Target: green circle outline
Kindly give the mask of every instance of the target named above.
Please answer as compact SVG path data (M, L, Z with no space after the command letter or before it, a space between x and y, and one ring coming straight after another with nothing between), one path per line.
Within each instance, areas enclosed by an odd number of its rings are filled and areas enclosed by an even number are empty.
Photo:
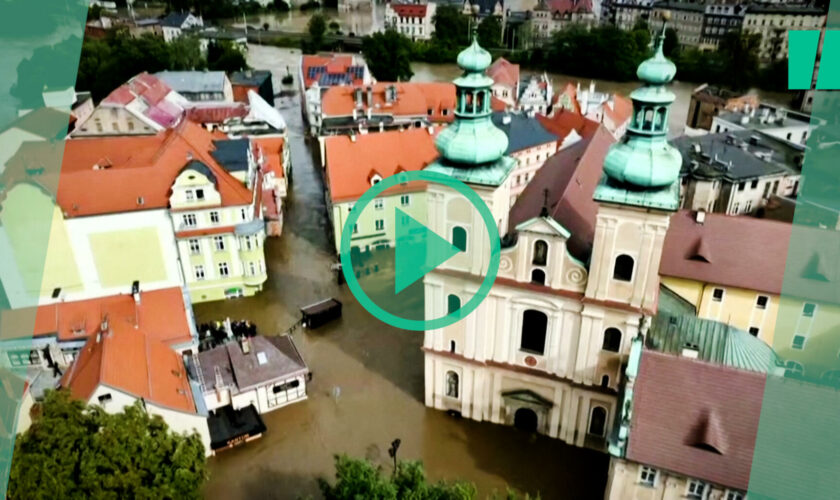
M422 331L442 328L451 325L473 312L489 293L495 281L499 269L501 245L498 230L492 214L487 206L474 190L461 181L445 174L421 170L399 173L382 180L371 187L354 204L342 229L340 248L340 260L346 283L355 297L364 308L378 319L393 326L407 330ZM421 181L432 182L450 187L466 198L478 210L487 229L490 242L490 259L487 272L478 290L466 304L462 305L459 309L441 317L429 320L419 320L403 318L381 308L365 293L352 270L351 246L352 228L358 220L365 207L378 195L389 188L410 181Z

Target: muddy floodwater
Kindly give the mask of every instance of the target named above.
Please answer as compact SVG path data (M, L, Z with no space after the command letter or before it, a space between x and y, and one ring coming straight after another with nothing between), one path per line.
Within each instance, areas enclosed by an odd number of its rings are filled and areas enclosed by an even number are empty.
M332 476L332 454L343 453L366 458L389 468L388 446L393 439L401 438L400 459L423 460L431 480L461 478L476 483L483 496L510 487L542 495L544 499L564 498L573 499L603 498L609 457L601 453L567 446L559 441L502 426L451 417L423 406L423 362L421 333L398 330L379 322L359 306L346 287L339 287L329 267L336 259L331 249L321 177L311 152L315 149L303 139L298 95L278 99L277 105L288 122L294 180L288 198L283 236L265 242L269 276L265 290L256 297L195 305L198 322L227 318L253 320L264 335L282 333L299 319L299 307L326 297L336 297L344 303L343 318L314 331L295 330L293 336L313 373L307 400L263 415L268 430L261 439L219 454L209 460L210 476L205 492L208 499L274 499L319 498L316 478ZM279 90L285 63L274 61L275 88ZM265 55L255 46L250 55Z

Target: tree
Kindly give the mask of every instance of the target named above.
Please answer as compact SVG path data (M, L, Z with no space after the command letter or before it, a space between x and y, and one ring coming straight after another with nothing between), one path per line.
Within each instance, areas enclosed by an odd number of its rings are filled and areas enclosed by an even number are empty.
M484 18L479 25L477 29L477 35L480 45L486 48L495 48L501 46L502 26L498 16L491 15Z
M672 57L675 53L679 47L678 33L676 29L668 27L665 32L665 38L663 44L663 52L666 57Z
M196 37L190 36L182 36L171 41L169 47L171 55L169 69L174 70L200 70L206 68L207 62L202 54L200 41Z
M326 18L323 14L317 13L310 18L307 27L307 31L309 35L308 44L310 52L316 52L321 49L324 43L325 34L327 30L327 22Z
M414 75L410 65L412 50L412 43L408 38L394 30L389 29L363 38L362 43L362 53L374 77L380 81L408 81Z
M245 57L240 49L228 40L214 41L208 44L207 55L207 65L210 70L221 71L228 73L244 70L248 67Z
M720 41L717 55L720 57L722 70L721 77L723 83L738 91L748 89L756 82L759 75L759 65L758 54L761 42L761 35L753 34L745 34L730 31Z
M460 9L450 5L439 5L435 12L433 20L435 28L433 39L448 48L463 46L469 43L469 19L462 13Z
M103 409L71 399L66 390L48 392L30 428L16 439L11 468L8 498L200 498L202 485L207 476L204 448L198 435L184 435L171 432L161 417L148 415L139 402L119 414L108 414Z

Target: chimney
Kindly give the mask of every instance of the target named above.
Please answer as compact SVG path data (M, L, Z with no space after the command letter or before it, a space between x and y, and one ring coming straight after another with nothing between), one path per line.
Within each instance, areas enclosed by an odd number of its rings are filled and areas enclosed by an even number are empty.
M367 102L369 109L369 110L374 106L373 97L373 87L368 85L367 90Z
M704 210L699 210L696 212L695 219L696 223L701 225L704 223L706 214Z
M363 104L362 101L362 89L358 87L354 89L354 94L355 104L357 108L361 108Z
M595 85L594 81L591 81L590 83L589 90L589 94L590 96L594 94L595 90Z

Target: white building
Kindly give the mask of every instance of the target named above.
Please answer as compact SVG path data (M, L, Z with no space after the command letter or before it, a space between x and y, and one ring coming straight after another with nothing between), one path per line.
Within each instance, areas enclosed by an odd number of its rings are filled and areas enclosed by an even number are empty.
M163 37L166 42L170 42L175 39L181 36L184 30L205 26L201 16L196 16L188 12L171 12L160 21Z
M528 112L533 112L543 114L547 114L553 102L553 87L546 73L539 75L532 75L520 85L520 93L518 103L519 109Z
M771 4L750 4L744 13L742 29L744 33L761 35L761 43L758 56L764 62L772 62L784 59L788 56L788 31L793 30L818 30L825 25L826 17L826 9L804 4L788 4L779 2Z
M385 22L386 28L393 29L413 40L430 40L435 29L433 21L437 4L433 2L418 2L394 3L385 3Z
M713 117L710 132L715 133L724 133L742 130L752 130L761 132L792 144L804 146L812 130L816 127L816 123L812 125L812 117L806 114L767 104L760 104L757 109L749 106L737 111L725 111Z

